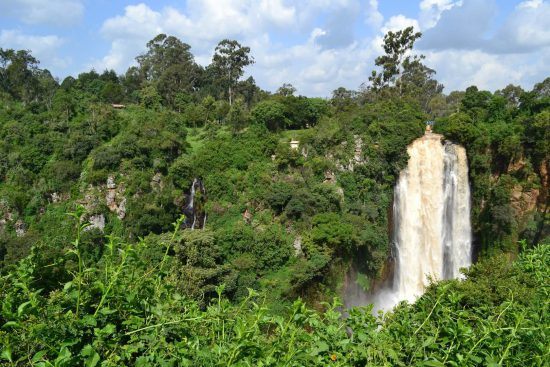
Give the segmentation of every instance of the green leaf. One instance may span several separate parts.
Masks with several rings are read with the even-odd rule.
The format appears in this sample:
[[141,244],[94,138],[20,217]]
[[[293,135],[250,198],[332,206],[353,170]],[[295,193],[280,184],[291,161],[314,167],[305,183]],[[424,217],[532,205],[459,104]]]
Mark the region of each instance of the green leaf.
[[98,312],[103,315],[108,315],[112,314],[116,312],[116,310],[111,309],[107,308],[103,308]]
[[86,326],[97,326],[97,321],[93,315],[86,315],[81,319],[81,323]]
[[76,339],[69,339],[71,340],[67,340],[60,344],[61,348],[66,348],[64,347],[72,346],[78,343],[78,340]]
[[17,311],[17,315],[20,317],[24,311],[26,307],[27,306],[32,302],[28,301],[26,302],[25,302],[20,305],[19,306]]
[[45,351],[39,351],[32,357],[31,362],[35,363],[40,361],[47,352]]
[[445,367],[445,364],[441,362],[435,360],[433,361],[426,361],[422,364],[425,366],[432,367]]
[[3,329],[5,328],[12,327],[16,328],[14,327],[20,327],[20,324],[15,321],[9,321],[5,323],[2,327]]
[[6,360],[10,361],[8,362],[13,362],[11,352],[11,350],[8,345],[8,347],[5,347],[0,354],[0,358]]
[[103,328],[102,329],[96,328],[94,330],[94,334],[97,336],[108,336],[112,334],[116,331],[116,326],[113,324],[108,324]]
[[85,366],[88,367],[93,367],[97,365],[97,364],[100,360],[100,356],[99,355],[93,348],[90,344],[89,344],[82,349],[81,354],[83,356],[88,357],[85,362]]
[[62,364],[64,362],[71,358],[71,353],[69,349],[65,346],[62,346],[57,357],[55,361],[55,365],[58,366]]
[[422,347],[424,348],[434,343],[435,342],[435,338],[433,337],[429,337],[423,342]]

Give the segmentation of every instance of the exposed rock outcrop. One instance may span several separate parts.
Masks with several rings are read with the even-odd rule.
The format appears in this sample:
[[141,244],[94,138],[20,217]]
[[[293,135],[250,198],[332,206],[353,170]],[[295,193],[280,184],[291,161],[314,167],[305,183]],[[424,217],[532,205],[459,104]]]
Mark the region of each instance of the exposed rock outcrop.
[[302,244],[302,239],[300,235],[296,236],[293,242],[293,247],[295,251],[295,256],[297,256],[298,257],[303,255]]
[[116,213],[119,219],[124,219],[126,215],[126,198],[124,197],[124,193],[125,189],[123,185],[117,185],[115,182],[114,176],[109,176],[107,181],[105,198],[106,204],[110,211]]
[[89,226],[85,228],[85,231],[94,230],[92,229],[97,229],[103,232],[105,227],[105,218],[103,214],[98,214],[90,216],[88,220],[90,224]]
[[25,235],[27,231],[27,227],[25,223],[20,219],[19,219],[16,221],[14,226],[17,237],[21,237]]

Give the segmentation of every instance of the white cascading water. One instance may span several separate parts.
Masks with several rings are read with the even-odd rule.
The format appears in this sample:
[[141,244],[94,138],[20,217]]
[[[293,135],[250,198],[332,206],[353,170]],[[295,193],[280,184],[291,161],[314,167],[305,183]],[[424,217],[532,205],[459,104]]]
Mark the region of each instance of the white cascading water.
[[390,289],[384,289],[374,296],[375,309],[389,309],[402,300],[412,302],[423,293],[429,282],[429,277],[436,279],[447,279],[460,277],[459,269],[471,265],[470,195],[466,152],[463,147],[450,143],[441,144],[442,135],[427,132],[425,136],[414,141],[408,148],[409,160],[407,168],[402,171],[394,192],[394,229],[395,269],[393,283]]

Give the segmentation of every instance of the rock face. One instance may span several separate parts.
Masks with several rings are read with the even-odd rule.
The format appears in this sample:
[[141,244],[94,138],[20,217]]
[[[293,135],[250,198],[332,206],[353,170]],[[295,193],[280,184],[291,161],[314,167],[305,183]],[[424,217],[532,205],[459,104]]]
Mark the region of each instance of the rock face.
[[[517,184],[512,188],[510,204],[514,212],[514,216],[517,220],[519,233],[525,229],[529,222],[535,219],[537,211],[543,217],[547,211],[548,203],[548,192],[550,183],[550,179],[548,172],[549,161],[545,160],[540,164],[538,177],[541,184],[535,185],[532,183],[537,181],[535,174],[527,179],[528,184],[521,185]],[[509,164],[507,172],[512,174],[524,168],[526,164],[524,159],[520,159]],[[544,223],[541,223],[541,231],[544,231]]]
[[162,179],[162,174],[160,173],[156,173],[152,178],[150,184],[151,188],[155,191],[161,191],[164,187],[164,183]]
[[67,193],[60,193],[54,192],[50,195],[50,199],[51,203],[57,203],[61,202],[66,201],[70,198],[70,195]]
[[364,163],[362,150],[363,144],[362,138],[356,135],[354,137],[355,145],[354,156],[354,160],[357,165],[358,164]]
[[98,186],[89,185],[84,194],[84,198],[78,201],[77,202],[85,207],[87,212],[91,214],[90,222],[94,216],[102,212],[102,206],[106,205],[110,211],[116,213],[119,219],[123,219],[126,215],[126,199],[124,195],[125,189],[124,184],[116,184],[114,176],[109,176],[107,180],[106,184]]
[[243,216],[243,221],[247,224],[251,224],[252,222],[252,214],[247,207],[246,209],[242,216]]
[[532,189],[524,191],[522,185],[515,185],[512,191],[511,205],[515,212],[517,216],[521,216],[528,212],[534,211],[537,207],[537,204],[540,193],[540,190],[536,189]]
[[[363,147],[364,143],[361,137],[357,135],[354,135],[354,145],[353,156],[347,161],[343,161],[339,160],[335,162],[336,168],[340,171],[348,171],[353,172],[356,166],[361,165],[366,163],[363,154]],[[324,157],[330,160],[334,160],[333,154],[329,153]],[[342,147],[345,147],[349,144],[345,141],[341,143]]]
[[325,173],[325,179],[323,182],[323,183],[336,184],[336,178],[335,174],[331,170],[327,170]]
[[103,232],[105,227],[105,218],[103,214],[96,214],[98,215],[94,215],[90,216],[88,220],[90,224],[90,226],[86,227],[84,231],[88,231],[93,229],[97,229]]
[[124,194],[125,189],[122,185],[118,186],[115,182],[114,176],[109,176],[107,181],[105,198],[106,204],[110,211],[116,213],[119,219],[124,219],[126,215],[126,199],[123,194]]
[[25,223],[20,219],[18,220],[17,220],[14,226],[17,237],[21,237],[25,235],[27,230],[27,227]]
[[297,256],[298,257],[303,255],[302,246],[302,239],[300,236],[296,236],[293,243],[293,247],[295,251],[295,256]]

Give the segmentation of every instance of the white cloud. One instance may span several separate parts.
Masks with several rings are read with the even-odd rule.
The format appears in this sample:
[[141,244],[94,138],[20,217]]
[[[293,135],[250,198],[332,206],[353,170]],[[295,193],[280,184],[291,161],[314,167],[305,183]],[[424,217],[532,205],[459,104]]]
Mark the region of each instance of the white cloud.
[[433,27],[424,32],[424,36],[419,43],[420,47],[426,49],[444,50],[448,49],[481,50],[485,52],[506,54],[532,52],[541,47],[550,46],[550,29],[547,24],[550,17],[550,5],[549,1],[536,0],[526,1],[517,5],[507,17],[505,21],[497,27],[496,31],[492,31],[492,22],[498,10],[496,1],[464,0],[460,3],[452,3],[447,0],[425,0],[420,4],[421,12],[421,17],[435,7],[439,10],[438,20]]
[[0,30],[0,45],[5,48],[30,50],[33,56],[42,62],[41,68],[62,68],[66,67],[70,64],[70,60],[58,57],[57,55],[60,47],[64,44],[64,40],[56,35],[51,35],[41,36],[25,34],[17,30]]
[[193,47],[192,51],[197,57],[198,61],[210,60],[209,57],[217,42],[224,38],[235,38],[246,39],[252,36],[256,37],[271,27],[288,27],[296,22],[295,17],[296,9],[292,6],[287,6],[280,0],[245,1],[229,0],[189,0],[185,14],[172,7],[166,7],[159,10],[154,10],[144,3],[125,7],[124,14],[106,20],[101,27],[101,34],[111,42],[111,48],[108,54],[100,60],[96,60],[92,65],[98,69],[112,68],[120,72],[133,63],[134,57],[145,50],[145,44],[160,32],[176,36]]
[[369,0],[367,4],[367,12],[366,23],[373,28],[377,30],[379,29],[385,19],[378,9],[378,1],[376,0]]
[[493,90],[502,88],[508,84],[521,84],[526,65],[522,66],[525,60],[521,58],[508,57],[506,58],[493,55],[477,50],[466,51],[462,50],[443,50],[445,51],[429,52],[426,55],[426,63],[436,70],[438,78],[445,86],[447,92],[454,90],[463,90],[469,86],[476,85],[483,89]]
[[84,11],[84,6],[82,0],[9,0],[7,1],[0,1],[0,13],[18,18],[25,23],[33,25],[40,24],[44,24],[58,26],[65,26],[78,23],[82,18]]
[[419,22],[415,19],[409,18],[403,15],[399,14],[399,15],[391,17],[381,28],[381,32],[385,34],[389,31],[393,31],[393,32],[401,30],[410,26],[414,27],[415,32],[416,31],[420,30]]
[[[104,58],[94,61],[93,65],[98,71],[109,67],[123,73],[138,54],[144,51],[146,42],[159,33],[174,35],[192,46],[192,51],[199,63],[207,66],[218,41],[224,38],[234,38],[251,49],[257,63],[247,69],[261,87],[272,91],[284,83],[291,82],[304,95],[329,96],[332,90],[340,86],[356,89],[361,83],[367,80],[374,65],[374,58],[383,52],[381,46],[383,34],[390,30],[395,31],[411,26],[425,32],[426,43],[421,51],[427,55],[426,63],[438,72],[437,77],[446,86],[446,90],[463,89],[473,83],[484,89],[499,89],[511,82],[528,87],[548,74],[549,54],[544,47],[547,36],[545,23],[547,1],[533,1],[520,3],[503,25],[494,32],[490,43],[484,38],[497,8],[495,1],[457,0],[423,0],[419,2],[419,14],[417,19],[398,14],[385,19],[379,11],[377,0],[309,0],[301,2],[292,2],[288,0],[189,0],[184,10],[167,7],[157,9],[145,4],[127,6],[122,14],[105,20],[100,32],[112,45]],[[501,38],[512,44],[532,44],[521,54],[504,54],[496,49]],[[357,24],[365,28],[365,24],[376,32],[370,36],[363,30],[357,34]],[[498,31],[509,27],[511,33]]]
[[529,52],[541,47],[550,46],[550,28],[548,27],[550,16],[550,3],[541,1],[534,0],[520,3],[504,23],[495,37],[493,44],[493,49],[497,52],[508,52],[512,53],[523,52]]
[[[327,95],[337,84],[355,88],[366,78],[366,66],[373,53],[370,48],[366,51],[354,40],[352,30],[341,33],[335,32],[339,21],[350,23],[348,10],[352,9],[359,15],[359,2],[342,0],[325,4],[321,1],[289,5],[280,0],[245,1],[229,0],[190,0],[184,13],[168,6],[157,11],[145,4],[127,6],[123,14],[106,20],[101,27],[101,34],[112,43],[110,50],[102,59],[93,61],[90,66],[98,70],[111,69],[122,72],[133,63],[135,56],[144,51],[147,42],[159,33],[174,35],[190,45],[197,61],[205,65],[209,63],[217,42],[224,38],[234,38],[251,48],[257,63],[248,69],[263,88],[274,90],[285,82],[292,82],[303,94]],[[296,24],[302,19],[301,26],[308,25],[320,11],[333,14],[339,10],[345,16],[336,18],[335,23],[328,22],[326,27],[310,29],[309,34],[302,43],[287,45],[271,39],[270,34],[277,32],[288,35],[302,35]],[[323,43],[318,41],[330,34],[332,38]]]
[[517,6],[518,9],[522,9],[535,8],[535,9],[543,4],[543,0],[529,0],[519,3]]
[[423,29],[431,28],[438,22],[443,12],[449,10],[456,5],[462,5],[462,1],[452,0],[422,0],[419,5],[421,11],[419,17],[419,21]]

